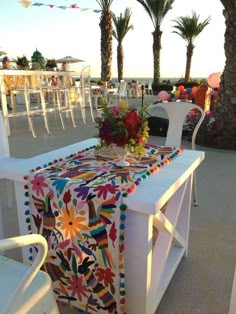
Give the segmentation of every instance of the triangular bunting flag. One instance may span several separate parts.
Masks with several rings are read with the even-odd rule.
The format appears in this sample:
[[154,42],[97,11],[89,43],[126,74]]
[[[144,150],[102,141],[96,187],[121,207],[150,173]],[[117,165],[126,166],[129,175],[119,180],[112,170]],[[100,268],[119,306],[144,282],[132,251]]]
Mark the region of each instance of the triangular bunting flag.
[[31,1],[27,0],[22,0],[18,2],[24,7],[27,8],[31,3]]

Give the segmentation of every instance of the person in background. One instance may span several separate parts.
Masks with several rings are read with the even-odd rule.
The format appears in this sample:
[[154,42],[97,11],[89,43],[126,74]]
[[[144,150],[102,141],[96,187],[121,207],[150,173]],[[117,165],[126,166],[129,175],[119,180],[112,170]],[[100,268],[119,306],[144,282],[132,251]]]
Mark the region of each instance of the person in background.
[[10,59],[6,56],[5,56],[2,61],[2,65],[3,69],[10,69]]
[[65,62],[63,62],[62,65],[62,71],[66,71],[64,72],[68,71],[68,64]]
[[[5,89],[6,95],[9,96],[10,94],[10,88],[11,84],[10,83],[11,78],[10,76],[6,76],[4,77]],[[9,70],[10,68],[10,60],[6,55],[2,60],[2,66],[3,70]],[[7,104],[7,107],[10,112],[12,109],[8,102]],[[7,98],[9,98],[8,96]]]
[[50,84],[52,86],[57,86],[58,85],[57,78],[56,76],[52,76],[52,78]]

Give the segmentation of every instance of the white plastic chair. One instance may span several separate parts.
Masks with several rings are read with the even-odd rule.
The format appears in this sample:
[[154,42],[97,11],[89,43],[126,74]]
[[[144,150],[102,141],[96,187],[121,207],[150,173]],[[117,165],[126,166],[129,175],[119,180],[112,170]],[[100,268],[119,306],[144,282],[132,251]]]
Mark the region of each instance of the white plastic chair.
[[[52,76],[49,78],[45,76],[45,80],[42,89],[47,100],[49,105],[48,110],[58,112],[63,130],[65,130],[65,125],[63,117],[63,113],[70,113],[72,123],[73,127],[76,127],[75,119],[72,104],[70,100],[71,80],[69,73],[67,74],[69,75],[65,75],[61,78],[57,77],[57,81],[56,85],[52,85]],[[51,99],[54,107],[50,108],[51,103]]]
[[118,90],[120,99],[125,98],[126,102],[127,100],[127,82],[123,81],[120,82],[119,91]]
[[127,86],[127,82],[126,82],[122,80],[119,84],[117,89],[112,93],[109,94],[109,98],[108,103],[109,101],[110,105],[118,105],[119,101],[124,100],[128,103],[128,95]]
[[88,66],[83,67],[80,74],[80,81],[78,85],[79,86],[73,86],[73,87],[76,91],[77,96],[76,99],[77,106],[80,108],[82,116],[83,122],[86,123],[86,107],[89,107],[91,116],[93,122],[95,121],[94,118],[92,102],[92,93],[90,79],[90,66],[86,65]]
[[[166,102],[164,103],[158,103],[152,106],[152,108],[161,108],[165,110],[167,114],[169,120],[169,124],[165,144],[165,146],[180,146],[182,137],[183,126],[185,122],[187,114],[194,109],[197,109],[200,113],[200,118],[193,131],[192,135],[191,144],[192,150],[195,150],[195,144],[196,136],[201,124],[204,120],[205,114],[204,110],[199,106],[188,102]],[[198,206],[197,190],[196,183],[196,174],[194,171],[193,178],[193,200],[194,206]]]
[[0,255],[0,306],[0,313],[3,314],[25,314],[23,313],[32,314],[55,314],[59,313],[53,292],[51,279],[48,274],[40,270],[41,267],[47,255],[47,243],[43,236],[36,234],[29,235],[26,235],[0,240],[0,251],[4,251],[29,245],[37,245],[38,249],[37,255],[32,265],[28,266],[8,258]]
[[147,95],[153,95],[152,82],[154,81],[150,80],[148,81],[148,85],[145,89],[146,96]]
[[[34,76],[26,75],[21,75],[12,77],[10,89],[11,102],[12,106],[12,117],[23,116],[27,116],[28,120],[29,128],[32,133],[33,137],[36,137],[36,134],[34,128],[32,117],[36,115],[43,115],[44,120],[44,124],[48,134],[50,134],[48,123],[47,114],[47,110],[41,83],[41,75]],[[18,95],[23,95],[26,107],[26,111],[19,110],[17,113],[16,108],[16,103],[15,96]],[[31,96],[33,95],[37,97],[37,106],[32,106],[31,101]]]

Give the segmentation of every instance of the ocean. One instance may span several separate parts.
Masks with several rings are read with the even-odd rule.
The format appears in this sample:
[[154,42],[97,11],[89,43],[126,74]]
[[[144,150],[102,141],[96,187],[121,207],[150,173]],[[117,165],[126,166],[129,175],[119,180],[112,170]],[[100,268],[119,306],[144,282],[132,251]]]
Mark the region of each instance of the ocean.
[[[132,80],[138,81],[139,84],[148,84],[148,82],[153,80],[153,78],[149,77],[126,77],[123,79],[127,82],[132,82]],[[169,80],[171,84],[178,81],[183,78],[166,77],[164,77],[160,79],[160,82],[166,83]],[[102,78],[99,77],[91,77],[91,80],[98,81]],[[201,78],[197,77],[195,78],[195,77],[190,79],[195,80],[202,80],[207,78]],[[118,79],[116,78],[112,78],[111,82],[114,83],[118,82]]]

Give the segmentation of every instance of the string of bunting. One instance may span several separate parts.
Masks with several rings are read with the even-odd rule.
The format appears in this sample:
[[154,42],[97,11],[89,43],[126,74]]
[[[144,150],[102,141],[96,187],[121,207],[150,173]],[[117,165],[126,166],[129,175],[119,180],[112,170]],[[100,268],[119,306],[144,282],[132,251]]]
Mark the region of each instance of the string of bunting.
[[39,2],[33,2],[29,0],[22,0],[18,2],[24,7],[27,8],[30,6],[36,6],[38,7],[43,6],[47,6],[51,8],[68,9],[79,9],[81,11],[85,11],[90,10],[96,13],[100,13],[103,11],[101,10],[93,10],[89,8],[83,8],[79,6],[75,3],[67,6],[62,5],[48,4],[43,3]]

